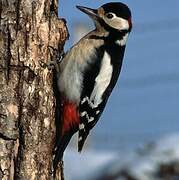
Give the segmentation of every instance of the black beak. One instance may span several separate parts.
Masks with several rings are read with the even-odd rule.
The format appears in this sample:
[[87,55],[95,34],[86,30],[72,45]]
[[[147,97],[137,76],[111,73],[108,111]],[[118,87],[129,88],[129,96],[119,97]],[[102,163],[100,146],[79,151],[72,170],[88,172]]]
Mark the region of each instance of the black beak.
[[78,9],[88,15],[93,19],[98,19],[99,18],[98,13],[96,9],[93,9],[81,6],[76,6]]

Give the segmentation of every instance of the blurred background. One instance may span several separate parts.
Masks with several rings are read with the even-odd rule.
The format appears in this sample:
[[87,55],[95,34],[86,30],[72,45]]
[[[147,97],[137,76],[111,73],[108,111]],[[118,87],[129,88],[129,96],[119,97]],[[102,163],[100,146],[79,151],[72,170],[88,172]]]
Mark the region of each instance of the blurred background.
[[[145,180],[144,176],[139,176],[129,164],[133,163],[132,160],[139,160],[139,155],[144,154],[149,151],[155,154],[152,157],[161,155],[163,151],[157,155],[153,152],[160,148],[163,141],[167,152],[171,149],[175,148],[176,154],[175,160],[179,157],[179,147],[177,147],[179,141],[179,137],[177,133],[179,133],[179,0],[157,0],[144,1],[138,0],[124,0],[120,1],[127,4],[132,11],[133,29],[128,40],[125,56],[120,78],[109,100],[106,108],[100,120],[92,131],[87,141],[84,151],[80,154],[77,153],[77,142],[74,137],[64,157],[65,165],[65,174],[67,179],[71,180],[90,179],[103,179],[104,172],[107,172],[105,168],[114,166],[123,171],[131,168],[131,174],[137,179]],[[96,8],[109,1],[103,0],[98,1],[92,0],[75,0],[71,1],[65,0],[61,0],[59,6],[59,16],[66,19],[70,35],[70,39],[66,43],[65,50],[67,50],[87,32],[94,28],[93,24],[90,18],[75,8],[75,5],[79,5]],[[117,175],[116,179],[121,179],[122,176]],[[163,162],[164,157],[169,158],[169,156],[163,156],[161,161]],[[112,168],[110,173],[115,170]],[[152,165],[149,165],[151,170]]]

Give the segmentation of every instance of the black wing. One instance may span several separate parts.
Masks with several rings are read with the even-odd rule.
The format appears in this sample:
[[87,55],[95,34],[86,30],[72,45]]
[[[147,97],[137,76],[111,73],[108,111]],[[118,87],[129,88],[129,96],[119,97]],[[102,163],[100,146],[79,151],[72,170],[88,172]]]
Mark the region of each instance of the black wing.
[[[90,64],[89,69],[85,71],[84,78],[84,86],[79,107],[80,117],[79,133],[78,146],[78,151],[81,151],[83,147],[85,141],[88,135],[90,130],[92,129],[99,119],[102,113],[107,102],[108,98],[112,91],[117,81],[121,69],[125,46],[119,48],[119,47],[115,45],[113,46],[104,46],[98,49],[97,50],[98,57],[93,61],[91,61],[96,63]],[[95,86],[96,80],[96,79],[99,75],[101,80],[104,78],[108,79],[108,86],[103,89],[103,94],[100,94],[101,102],[96,105],[98,106],[96,106],[93,98],[91,98]],[[101,70],[104,65],[104,71],[103,74],[107,76],[103,77],[105,76],[100,76],[101,72]],[[107,78],[109,74],[110,78]],[[108,73],[104,73],[105,71]]]
[[[104,94],[100,94],[101,97],[98,97],[102,99],[97,105],[95,102],[95,98],[91,98],[92,95],[96,85],[96,78],[100,76],[102,64],[104,64],[103,60],[104,55],[104,51],[103,48],[99,48],[101,49],[97,49],[97,51],[98,57],[95,56],[90,62],[92,63],[87,66],[88,68],[83,75],[83,83],[84,85],[79,106],[80,118],[79,132],[78,147],[78,151],[81,151],[83,147],[85,141],[88,135],[90,130],[94,127],[103,111],[107,101],[109,95],[107,95],[108,91],[110,91],[109,88],[105,89]],[[109,65],[112,69],[112,66],[110,62],[110,59],[108,59],[109,63]],[[99,78],[102,79],[102,77]],[[112,79],[112,74],[111,77]]]

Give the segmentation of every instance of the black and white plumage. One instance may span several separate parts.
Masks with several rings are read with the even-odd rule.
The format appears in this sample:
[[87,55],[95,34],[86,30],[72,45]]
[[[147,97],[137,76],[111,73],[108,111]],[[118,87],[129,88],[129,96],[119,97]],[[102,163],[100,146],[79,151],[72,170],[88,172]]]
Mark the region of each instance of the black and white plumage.
[[61,138],[57,147],[56,154],[54,162],[55,166],[62,157],[65,149],[72,135],[78,131],[79,132],[78,145],[78,150],[81,151],[85,141],[90,131],[98,121],[103,111],[109,97],[117,81],[121,68],[127,39],[132,27],[131,18],[131,13],[129,9],[124,3],[107,3],[97,9],[92,9],[80,6],[76,7],[90,16],[94,21],[96,29],[92,31],[84,37],[66,53],[60,65],[60,73],[58,79],[59,90],[61,94],[63,102],[62,103],[62,120],[63,122]]

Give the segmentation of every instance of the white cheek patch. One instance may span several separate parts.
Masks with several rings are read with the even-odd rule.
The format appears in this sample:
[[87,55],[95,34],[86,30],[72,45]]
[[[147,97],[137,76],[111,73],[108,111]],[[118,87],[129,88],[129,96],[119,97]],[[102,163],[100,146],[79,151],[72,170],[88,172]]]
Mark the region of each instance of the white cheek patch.
[[116,16],[117,15],[113,14],[114,17],[111,19],[106,18],[108,17],[104,17],[104,20],[106,23],[107,24],[113,28],[120,30],[128,30],[129,28],[129,24],[127,20]]

